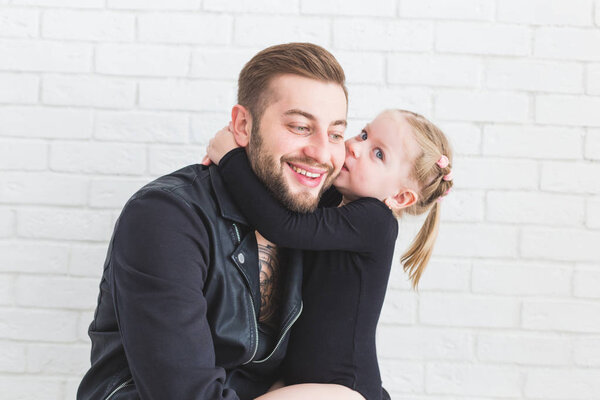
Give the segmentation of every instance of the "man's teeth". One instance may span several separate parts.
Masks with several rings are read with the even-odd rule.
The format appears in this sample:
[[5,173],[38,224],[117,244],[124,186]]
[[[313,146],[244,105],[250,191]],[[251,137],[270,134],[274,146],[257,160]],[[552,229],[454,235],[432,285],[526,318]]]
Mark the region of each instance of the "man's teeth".
[[292,165],[291,166],[291,167],[294,171],[298,173],[306,176],[312,178],[316,178],[322,175],[321,174],[313,173],[312,173],[305,170]]

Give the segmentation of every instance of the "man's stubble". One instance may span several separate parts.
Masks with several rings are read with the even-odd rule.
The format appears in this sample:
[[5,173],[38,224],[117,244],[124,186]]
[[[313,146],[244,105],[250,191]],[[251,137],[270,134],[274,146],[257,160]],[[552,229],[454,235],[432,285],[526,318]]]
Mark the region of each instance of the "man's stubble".
[[[324,191],[330,187],[337,175],[332,174],[333,169],[332,166],[317,164],[313,159],[296,157],[292,158],[283,157],[278,161],[264,150],[262,137],[259,131],[259,124],[253,124],[250,138],[247,150],[249,160],[253,170],[258,177],[279,202],[292,211],[304,213],[314,211],[317,207],[321,196]],[[318,165],[319,167],[327,169],[327,177],[325,183],[320,190],[317,197],[312,197],[308,192],[303,192],[296,194],[292,194],[284,177],[283,170],[285,163],[294,161],[305,163],[309,165]]]

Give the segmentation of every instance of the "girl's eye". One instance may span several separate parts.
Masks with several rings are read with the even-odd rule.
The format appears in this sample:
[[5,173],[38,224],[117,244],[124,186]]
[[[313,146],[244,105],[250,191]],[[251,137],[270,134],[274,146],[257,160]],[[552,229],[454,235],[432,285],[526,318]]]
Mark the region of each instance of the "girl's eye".
[[360,137],[362,140],[366,140],[368,136],[367,132],[364,130],[363,130],[360,135]]
[[384,159],[384,155],[382,151],[379,149],[375,149],[374,153],[377,158],[382,160]]

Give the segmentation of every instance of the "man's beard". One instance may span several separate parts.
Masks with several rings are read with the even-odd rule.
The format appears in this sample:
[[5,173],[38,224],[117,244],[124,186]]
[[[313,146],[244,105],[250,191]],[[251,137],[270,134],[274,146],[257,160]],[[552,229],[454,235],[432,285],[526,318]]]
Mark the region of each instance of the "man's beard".
[[258,126],[253,124],[248,149],[248,157],[251,165],[255,173],[275,198],[287,208],[293,211],[302,213],[311,212],[317,208],[321,195],[326,189],[330,187],[337,175],[333,175],[331,166],[323,165],[319,164],[319,167],[327,169],[325,182],[315,198],[309,192],[291,193],[289,186],[285,180],[283,171],[284,165],[289,162],[300,162],[309,165],[314,165],[315,161],[309,158],[293,157],[287,158],[283,157],[279,161],[263,150],[263,145]]

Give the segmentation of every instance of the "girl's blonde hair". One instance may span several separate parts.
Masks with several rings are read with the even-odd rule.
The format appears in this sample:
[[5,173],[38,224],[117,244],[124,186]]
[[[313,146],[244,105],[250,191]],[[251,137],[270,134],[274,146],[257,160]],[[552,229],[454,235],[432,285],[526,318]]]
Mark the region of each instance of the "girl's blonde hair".
[[[448,192],[453,185],[452,180],[442,179],[451,172],[453,155],[448,141],[443,132],[431,122],[421,115],[407,110],[397,110],[412,127],[416,140],[422,151],[415,160],[412,176],[418,184],[419,191],[416,203],[394,213],[398,218],[404,213],[412,215],[420,215],[428,211],[426,219],[410,247],[401,257],[401,262],[412,283],[412,287],[416,289],[423,272],[431,257],[439,229],[440,213],[440,201]],[[442,168],[437,164],[443,155],[449,159],[448,165]]]

